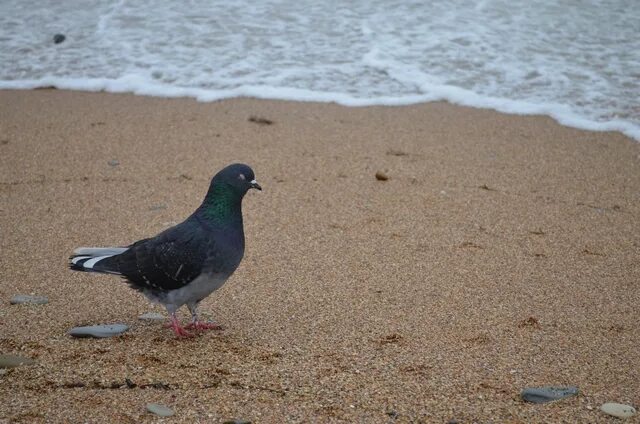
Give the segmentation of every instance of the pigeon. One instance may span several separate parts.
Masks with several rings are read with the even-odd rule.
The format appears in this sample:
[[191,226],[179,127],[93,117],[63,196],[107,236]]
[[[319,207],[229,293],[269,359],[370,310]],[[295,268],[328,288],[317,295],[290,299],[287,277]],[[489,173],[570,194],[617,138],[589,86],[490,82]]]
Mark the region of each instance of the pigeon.
[[[83,247],[76,249],[70,259],[69,266],[71,270],[119,275],[126,280],[130,287],[141,292],[152,302],[163,304],[171,318],[168,325],[179,338],[193,335],[187,329],[203,330],[222,328],[215,323],[203,322],[198,319],[197,310],[199,302],[221,287],[238,267],[243,257],[245,244],[241,206],[242,200],[249,189],[263,190],[255,178],[253,170],[246,164],[232,164],[219,171],[212,179],[207,193],[201,205],[183,222],[165,230],[154,237],[140,240],[125,247]],[[176,316],[177,309],[186,304],[193,319],[187,326],[182,327]]]

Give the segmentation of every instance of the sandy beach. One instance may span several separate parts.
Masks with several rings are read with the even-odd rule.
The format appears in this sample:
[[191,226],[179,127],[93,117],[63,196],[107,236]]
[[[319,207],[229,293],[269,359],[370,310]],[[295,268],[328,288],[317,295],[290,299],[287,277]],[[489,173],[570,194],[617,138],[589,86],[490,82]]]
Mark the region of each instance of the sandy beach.
[[[237,99],[210,103],[115,94],[44,90],[0,92],[0,353],[21,355],[37,361],[0,374],[0,422],[33,423],[127,422],[220,423],[235,419],[261,423],[355,422],[370,423],[619,423],[598,410],[603,402],[640,405],[640,144],[618,133],[590,132],[564,127],[547,117],[510,115],[441,103],[396,107],[349,108],[331,104]],[[249,193],[243,203],[247,251],[241,266],[225,286],[201,303],[201,313],[226,328],[181,341],[159,322],[142,322],[137,316],[150,311],[165,312],[115,277],[71,272],[66,261],[77,246],[126,245],[182,221],[199,205],[215,172],[233,161],[251,164],[264,191]],[[579,396],[537,406],[520,400],[521,389],[547,385],[579,387]],[[120,322],[132,327],[123,336],[106,339],[74,339],[66,333],[72,326]],[[48,296],[47,305],[9,305],[15,294]],[[144,410],[149,401],[166,405],[176,413],[163,420]],[[376,180],[376,171],[389,176],[387,181]]]

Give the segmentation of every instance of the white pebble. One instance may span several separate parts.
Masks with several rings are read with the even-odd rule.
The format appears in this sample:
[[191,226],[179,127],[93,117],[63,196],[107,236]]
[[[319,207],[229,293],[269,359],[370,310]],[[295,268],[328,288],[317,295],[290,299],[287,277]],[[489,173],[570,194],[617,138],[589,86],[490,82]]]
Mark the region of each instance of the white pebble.
[[635,415],[636,411],[632,406],[618,403],[605,403],[600,407],[601,411],[609,415],[614,416],[620,418],[627,418]]

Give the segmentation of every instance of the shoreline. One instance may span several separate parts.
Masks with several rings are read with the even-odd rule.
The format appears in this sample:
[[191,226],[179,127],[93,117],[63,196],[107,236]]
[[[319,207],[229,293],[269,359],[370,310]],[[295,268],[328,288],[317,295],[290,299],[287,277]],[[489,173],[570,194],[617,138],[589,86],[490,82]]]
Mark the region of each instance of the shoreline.
[[[562,126],[547,116],[519,116],[437,102],[406,106],[345,107],[334,104],[232,98],[212,103],[121,94],[56,90],[0,91],[0,230],[0,353],[25,355],[37,362],[0,374],[0,422],[151,422],[156,418],[145,411],[146,403],[161,403],[175,410],[172,422],[221,422],[232,418],[260,422],[385,422],[394,416],[398,422],[613,422],[598,407],[608,401],[640,406],[640,380],[637,317],[640,245],[640,144],[618,132],[591,132]],[[264,191],[246,196],[243,206],[247,252],[236,274],[199,307],[203,316],[221,322],[225,331],[205,333],[193,340],[177,340],[162,324],[139,321],[138,315],[151,311],[165,313],[116,278],[69,272],[67,258],[77,246],[123,245],[157,233],[187,217],[200,204],[212,175],[231,161],[250,163]],[[525,404],[518,395],[523,388],[548,385],[578,386],[579,396],[544,405]],[[124,336],[108,339],[73,339],[66,334],[72,326],[122,322],[132,327]],[[8,305],[16,294],[48,296],[47,305]],[[376,171],[388,175],[386,182],[375,179]]]
[[479,95],[473,92],[457,88],[447,94],[431,95],[417,95],[401,97],[383,97],[375,100],[355,98],[343,93],[327,93],[285,88],[270,91],[266,96],[262,89],[211,90],[192,87],[184,88],[146,83],[142,86],[132,86],[128,80],[93,79],[83,83],[78,83],[74,80],[52,78],[43,84],[41,80],[19,81],[14,85],[9,81],[0,82],[0,90],[12,91],[33,90],[55,90],[129,95],[165,99],[190,99],[200,102],[206,103],[239,99],[328,104],[335,104],[348,107],[397,107],[416,106],[421,104],[445,102],[455,106],[475,108],[515,116],[542,116],[551,118],[558,124],[575,129],[598,132],[618,132],[640,143],[640,125],[627,120],[614,120],[606,122],[595,121],[567,110],[561,105],[531,103],[523,101]]

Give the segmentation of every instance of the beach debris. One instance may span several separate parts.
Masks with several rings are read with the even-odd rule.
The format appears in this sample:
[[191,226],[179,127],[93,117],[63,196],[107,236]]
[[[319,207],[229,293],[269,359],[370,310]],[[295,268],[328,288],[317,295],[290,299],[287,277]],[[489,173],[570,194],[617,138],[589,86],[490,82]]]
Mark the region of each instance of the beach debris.
[[39,305],[46,304],[49,302],[47,297],[43,296],[21,295],[14,295],[10,300],[10,304],[14,305],[19,304],[35,304]]
[[159,205],[154,205],[149,208],[150,211],[156,211],[163,210],[167,209],[167,205],[163,204],[157,204]]
[[542,386],[544,387],[528,388],[523,389],[521,393],[521,398],[527,402],[536,403],[545,403],[558,400],[572,396],[577,395],[579,391],[577,387],[573,386],[564,387],[550,386]]
[[605,254],[587,249],[586,247],[582,252],[583,254],[597,256],[602,256],[602,257],[606,256]]
[[152,413],[161,417],[169,417],[174,415],[175,413],[174,411],[166,406],[160,404],[154,403],[148,403],[146,406],[147,411]]
[[392,344],[396,344],[402,342],[403,338],[400,334],[394,333],[389,335],[388,335],[381,338],[378,342],[382,345]]
[[386,153],[387,155],[396,156],[407,156],[410,154],[401,150],[389,149]]
[[629,405],[617,403],[609,402],[611,403],[605,403],[601,405],[600,410],[606,414],[619,418],[627,418],[631,417],[636,414],[636,409]]
[[53,41],[55,44],[59,44],[65,41],[66,37],[64,34],[63,34],[58,33],[53,36]]
[[518,327],[522,328],[527,327],[536,328],[534,329],[538,329],[542,328],[537,318],[531,316],[526,319],[523,320],[518,323]]
[[387,174],[382,171],[377,171],[375,175],[376,179],[379,181],[387,181],[389,178]]
[[484,247],[473,242],[467,241],[463,242],[458,246],[461,248],[467,248],[480,249],[484,249]]
[[34,359],[18,356],[19,355],[4,354],[0,354],[0,369],[5,368],[12,368],[24,365],[30,365],[35,363]]
[[120,163],[117,159],[112,159],[108,161],[108,165],[113,166],[111,167],[115,167],[121,164]]
[[121,334],[128,330],[129,326],[122,324],[110,324],[106,325],[96,325],[79,327],[75,327],[70,330],[68,334],[74,337],[83,338],[93,337],[96,338],[104,338],[116,336]]
[[248,122],[252,122],[261,125],[271,125],[275,123],[271,120],[263,117],[253,116],[253,115],[248,118]]
[[160,313],[156,312],[148,312],[139,316],[138,319],[142,320],[151,321],[158,321],[162,320],[162,321],[166,319],[166,317]]
[[251,421],[246,420],[242,419],[231,419],[223,421],[223,424],[251,424]]

